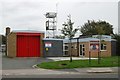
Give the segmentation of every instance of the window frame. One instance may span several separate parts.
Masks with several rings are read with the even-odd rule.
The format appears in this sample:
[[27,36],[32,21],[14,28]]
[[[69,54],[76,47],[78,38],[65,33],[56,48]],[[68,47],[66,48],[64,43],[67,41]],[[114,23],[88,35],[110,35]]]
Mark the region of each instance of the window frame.
[[[107,51],[107,44],[103,43],[101,43],[100,51]],[[102,46],[103,44],[103,48]],[[106,47],[106,48],[105,49],[105,47]]]
[[[68,43],[63,43],[63,52],[64,54],[62,55],[68,56],[70,54],[65,55],[67,54],[64,53],[69,51],[69,45]],[[68,48],[66,51],[65,46],[67,46]]]

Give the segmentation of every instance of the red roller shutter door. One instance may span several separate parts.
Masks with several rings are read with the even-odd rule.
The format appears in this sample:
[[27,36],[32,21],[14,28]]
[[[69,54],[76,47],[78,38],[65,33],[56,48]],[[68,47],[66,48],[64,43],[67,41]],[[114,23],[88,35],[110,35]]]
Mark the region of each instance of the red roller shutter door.
[[39,57],[40,55],[40,37],[38,36],[30,36],[28,37],[29,41],[28,40],[29,45],[28,43],[29,47],[28,53],[29,55],[27,56],[32,57]]
[[27,46],[26,47],[27,43],[27,40],[25,39],[28,39],[23,36],[17,36],[17,57],[24,57],[28,55]]
[[28,33],[29,34],[24,33],[24,34],[19,33],[18,35],[17,33],[17,57],[40,57],[40,35],[38,34],[34,34],[36,33],[32,34]]

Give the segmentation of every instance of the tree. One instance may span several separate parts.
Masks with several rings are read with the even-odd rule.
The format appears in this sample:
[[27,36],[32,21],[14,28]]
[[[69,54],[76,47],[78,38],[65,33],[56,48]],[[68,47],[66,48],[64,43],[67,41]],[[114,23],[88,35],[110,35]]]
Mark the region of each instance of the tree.
[[[71,15],[68,16],[68,21],[63,24],[64,27],[63,27],[61,31],[63,35],[68,37],[70,41],[70,47],[69,45],[70,48],[69,49],[71,50],[72,47],[71,44],[71,40],[75,35],[78,30],[79,29],[73,29],[73,24],[75,23],[71,22]],[[70,62],[72,62],[72,55],[71,51],[70,52]]]
[[64,26],[61,31],[63,35],[68,37],[69,39],[73,38],[78,30],[79,29],[73,29],[73,24],[75,23],[71,22],[71,16],[69,14],[68,18],[69,18],[67,22],[68,23],[64,22],[63,26]]
[[113,34],[113,26],[107,22],[106,21],[102,21],[100,20],[95,22],[94,20],[90,21],[89,19],[88,22],[83,25],[80,30],[83,36],[84,35],[96,35],[101,34],[108,35]]

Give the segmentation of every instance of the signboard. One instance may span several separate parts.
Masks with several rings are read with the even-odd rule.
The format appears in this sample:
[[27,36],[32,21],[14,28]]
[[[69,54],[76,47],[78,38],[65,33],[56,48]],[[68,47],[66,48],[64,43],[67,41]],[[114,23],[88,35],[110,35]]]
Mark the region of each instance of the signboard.
[[90,50],[99,50],[99,41],[90,41]]
[[99,49],[99,45],[95,44],[91,44],[90,47],[91,50],[98,50]]
[[45,45],[45,47],[52,47],[52,43],[46,42]]

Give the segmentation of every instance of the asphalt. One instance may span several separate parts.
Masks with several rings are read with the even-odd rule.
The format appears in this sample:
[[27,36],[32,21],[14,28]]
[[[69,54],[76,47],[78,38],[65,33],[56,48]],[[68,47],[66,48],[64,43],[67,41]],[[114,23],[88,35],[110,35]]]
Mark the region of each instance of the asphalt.
[[20,58],[10,58],[3,56],[2,57],[2,70],[6,70],[15,69],[32,69],[32,67],[33,65],[38,64],[42,62],[53,61],[45,58],[40,57],[38,58],[34,57],[36,58],[29,57],[28,59],[28,57]]
[[[43,57],[39,58],[8,58],[4,56],[2,58],[2,74],[4,77],[9,76],[21,76],[23,77],[33,75],[35,76],[40,75],[62,75],[63,77],[63,74],[70,75],[76,76],[75,75],[75,74],[79,76],[79,75],[94,74],[96,75],[96,73],[102,74],[100,73],[109,74],[107,73],[112,74],[114,74],[114,77],[117,77],[118,73],[118,68],[116,67],[111,67],[95,68],[83,68],[67,69],[51,69],[53,70],[49,69],[35,68],[32,67],[33,65],[46,61],[44,62],[49,61],[54,61],[59,60],[70,59],[66,57],[66,58],[61,57],[63,58],[55,57],[57,58],[53,57],[55,58],[41,58]],[[83,58],[80,58],[77,57],[73,59],[79,58],[78,59],[83,59]],[[84,58],[85,59],[86,59],[88,58]],[[0,71],[1,73],[1,69]]]
[[[2,70],[17,69],[32,69],[32,66],[36,64],[40,64],[42,62],[55,61],[68,60],[71,58],[67,57],[45,57],[47,58],[39,57],[26,57],[22,58],[24,57],[20,58],[16,57],[18,58],[9,58],[5,56],[4,55],[3,53],[2,58]],[[89,58],[83,57],[73,57],[73,60],[85,60]],[[90,58],[93,59],[98,59],[96,58]],[[1,52],[0,54],[2,54]]]

